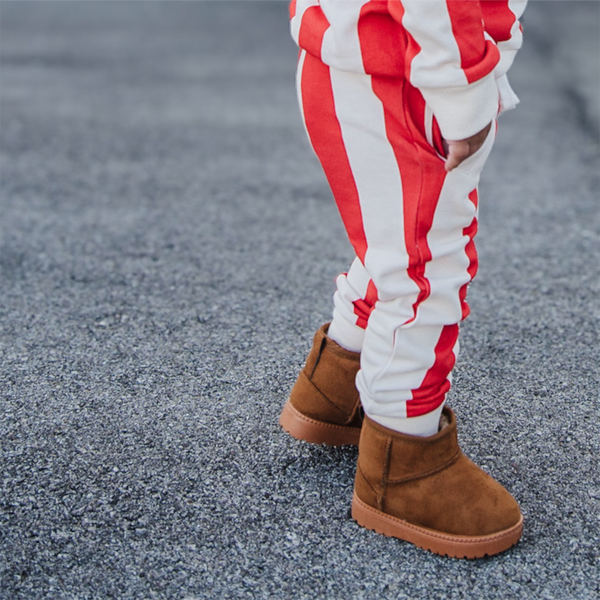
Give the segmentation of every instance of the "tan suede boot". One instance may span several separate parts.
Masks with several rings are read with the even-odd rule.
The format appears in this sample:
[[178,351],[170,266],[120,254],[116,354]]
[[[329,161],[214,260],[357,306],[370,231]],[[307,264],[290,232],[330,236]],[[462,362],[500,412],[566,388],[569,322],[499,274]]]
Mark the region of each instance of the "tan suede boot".
[[362,422],[362,413],[359,396],[354,382],[360,365],[360,354],[346,350],[328,337],[327,332],[329,324],[325,324],[317,332],[305,365],[298,378],[284,407],[279,420],[281,426],[295,438],[317,444],[338,445],[358,445]]
[[360,525],[386,535],[396,537],[438,554],[459,558],[477,558],[498,553],[511,547],[521,538],[524,519],[514,498],[497,482],[463,455],[458,445],[454,412],[445,406],[441,421],[442,427],[438,433],[429,437],[410,436],[386,428],[365,417],[360,442],[358,462],[352,506],[352,516]]

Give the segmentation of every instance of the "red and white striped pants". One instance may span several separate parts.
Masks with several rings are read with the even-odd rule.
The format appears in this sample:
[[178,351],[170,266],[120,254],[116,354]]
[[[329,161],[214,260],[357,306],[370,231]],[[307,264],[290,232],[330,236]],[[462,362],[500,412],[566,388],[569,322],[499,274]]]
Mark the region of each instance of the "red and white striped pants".
[[477,189],[480,173],[494,142],[495,126],[480,150],[451,172],[445,171],[441,136],[435,120],[419,91],[403,78],[381,77],[333,69],[305,51],[301,51],[297,79],[299,100],[308,136],[326,175],[356,256],[349,270],[338,277],[330,336],[344,347],[361,352],[361,369],[356,379],[365,413],[381,424],[413,435],[435,434],[458,352],[458,323],[467,316],[466,290],[477,269],[477,257],[473,239],[477,230],[478,199]]

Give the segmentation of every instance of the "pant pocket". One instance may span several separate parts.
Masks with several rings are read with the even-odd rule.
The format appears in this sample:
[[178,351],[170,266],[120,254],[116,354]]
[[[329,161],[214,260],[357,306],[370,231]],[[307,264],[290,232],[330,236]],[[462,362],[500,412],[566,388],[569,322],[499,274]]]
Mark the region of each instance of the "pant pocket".
[[457,169],[471,173],[481,171],[490,154],[495,140],[497,128],[497,121],[494,120],[484,141],[480,148],[456,167]]
[[443,144],[443,140],[440,129],[431,108],[425,103],[424,116],[425,121],[424,126],[427,141],[435,153],[441,160],[445,162],[447,158]]

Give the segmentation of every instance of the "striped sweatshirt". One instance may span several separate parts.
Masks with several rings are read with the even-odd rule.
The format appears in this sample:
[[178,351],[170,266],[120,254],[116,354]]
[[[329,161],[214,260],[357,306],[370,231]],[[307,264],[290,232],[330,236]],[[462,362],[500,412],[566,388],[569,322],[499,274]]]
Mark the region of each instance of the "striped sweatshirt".
[[480,131],[497,116],[499,109],[506,110],[515,106],[518,100],[510,88],[506,75],[522,42],[522,31],[519,21],[528,0],[292,0],[290,7],[292,37],[300,47],[333,68],[373,75],[404,77],[421,92],[436,118],[444,138],[451,140],[464,139]]

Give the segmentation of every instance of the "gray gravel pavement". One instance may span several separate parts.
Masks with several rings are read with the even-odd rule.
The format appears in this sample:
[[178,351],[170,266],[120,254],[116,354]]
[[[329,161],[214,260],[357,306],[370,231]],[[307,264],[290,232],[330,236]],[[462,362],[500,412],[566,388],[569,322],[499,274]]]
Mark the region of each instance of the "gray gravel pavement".
[[294,85],[296,50],[288,35],[285,2],[2,2],[0,149],[1,150],[0,425],[0,599],[204,598],[383,599],[593,599],[600,593],[600,429],[598,410],[600,375],[599,53],[600,3],[532,1],[525,20],[527,40],[511,78],[523,104],[504,118],[481,188],[480,271],[470,293],[472,315],[463,327],[462,352],[450,401],[458,415],[461,444],[465,452],[509,488],[521,504],[527,525],[520,545],[496,558],[467,562],[441,558],[362,529],[348,517],[357,450],[313,447],[287,437],[276,421],[316,328],[329,317],[334,277],[352,257],[322,173],[307,145],[296,105]]

